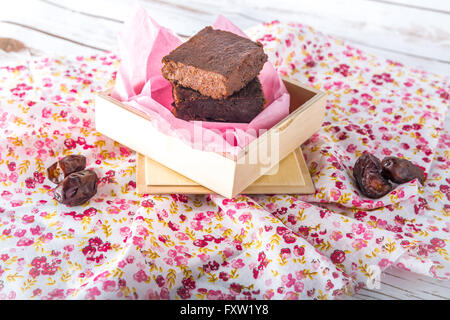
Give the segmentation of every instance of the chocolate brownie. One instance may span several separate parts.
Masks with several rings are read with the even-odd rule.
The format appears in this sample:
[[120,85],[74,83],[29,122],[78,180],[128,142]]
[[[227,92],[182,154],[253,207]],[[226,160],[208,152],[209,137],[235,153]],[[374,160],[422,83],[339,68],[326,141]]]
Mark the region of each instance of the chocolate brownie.
[[177,117],[184,120],[212,121],[225,122],[248,123],[262,111],[265,101],[264,94],[258,78],[254,78],[249,84],[239,91],[229,97],[221,99],[214,99],[210,97],[202,95],[199,92],[173,84],[172,89],[174,100],[173,106],[174,106],[173,114]]
[[251,80],[257,76],[267,60],[267,56],[264,52],[262,44],[258,43],[232,33],[220,30],[215,30],[210,27],[206,27],[180,46],[175,49],[162,59],[162,75],[169,81],[178,85],[198,91],[203,95],[218,99],[229,96],[246,86]]

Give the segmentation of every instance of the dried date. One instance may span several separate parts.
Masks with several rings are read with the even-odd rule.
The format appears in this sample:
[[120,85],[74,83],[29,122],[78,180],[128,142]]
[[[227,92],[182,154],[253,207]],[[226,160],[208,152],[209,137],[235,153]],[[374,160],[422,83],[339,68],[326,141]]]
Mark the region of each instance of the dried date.
[[393,187],[389,181],[383,177],[381,173],[382,169],[380,160],[376,157],[368,153],[364,153],[356,162],[353,169],[353,175],[360,190],[364,195],[370,198],[379,198],[385,195],[391,191]]
[[86,158],[81,155],[69,155],[56,162],[47,168],[47,175],[49,180],[57,184],[61,182],[65,177],[74,172],[80,171],[85,169],[86,165]]
[[97,192],[97,185],[98,179],[97,175],[94,171],[90,170],[83,170],[81,171],[73,172],[65,177],[57,186],[54,191],[54,197],[57,201],[70,207],[80,205],[86,202],[94,196]]
[[381,163],[382,170],[382,174],[385,178],[390,180],[398,184],[405,183],[417,178],[423,186],[425,179],[424,171],[420,168],[408,160],[396,157],[391,156],[383,159]]

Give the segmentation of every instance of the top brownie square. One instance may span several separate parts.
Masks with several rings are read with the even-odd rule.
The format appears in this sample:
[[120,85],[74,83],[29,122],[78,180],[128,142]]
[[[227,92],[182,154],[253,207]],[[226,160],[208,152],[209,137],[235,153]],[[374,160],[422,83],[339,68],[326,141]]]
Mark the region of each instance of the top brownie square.
[[198,91],[202,94],[217,99],[228,97],[244,87],[258,75],[267,59],[261,44],[229,32],[220,30],[215,30],[210,27],[206,27],[180,46],[175,49],[162,59],[163,66],[162,75],[168,80],[176,84]]

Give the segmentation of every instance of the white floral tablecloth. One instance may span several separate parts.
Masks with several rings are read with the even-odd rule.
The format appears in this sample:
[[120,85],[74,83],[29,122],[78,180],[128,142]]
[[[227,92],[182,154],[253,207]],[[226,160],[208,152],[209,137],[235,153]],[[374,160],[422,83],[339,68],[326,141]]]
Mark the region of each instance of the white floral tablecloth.
[[[93,93],[113,86],[120,57],[111,53],[92,56],[42,57],[0,68],[0,299],[332,299],[341,297],[375,281],[380,270],[395,267],[441,279],[450,278],[450,268],[448,252],[450,225],[450,135],[444,123],[448,108],[450,86],[447,78],[407,67],[398,62],[380,59],[300,24],[282,24],[275,21],[250,29],[250,37],[263,43],[271,61],[280,73],[325,91],[328,95],[326,116],[321,130],[307,141],[302,148],[317,189],[314,196],[276,195],[245,196],[229,199],[214,195],[140,195],[135,192],[135,152],[95,131]],[[390,155],[406,157],[426,170],[427,178],[424,188],[416,180],[401,186],[377,201],[360,196],[352,177],[352,165],[365,150],[381,158]],[[52,199],[52,184],[45,176],[45,169],[59,158],[73,153],[86,155],[89,167],[99,174],[98,194],[82,207],[68,208]]]

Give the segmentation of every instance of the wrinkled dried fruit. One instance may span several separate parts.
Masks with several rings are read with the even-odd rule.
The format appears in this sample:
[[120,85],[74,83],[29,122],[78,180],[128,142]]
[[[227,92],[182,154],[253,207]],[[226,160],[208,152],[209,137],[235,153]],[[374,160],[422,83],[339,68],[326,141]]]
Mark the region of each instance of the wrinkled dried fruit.
[[65,177],[74,172],[80,171],[85,169],[86,165],[86,158],[81,155],[69,155],[51,165],[47,170],[47,173],[49,180],[57,184],[61,182]]
[[417,178],[423,186],[425,180],[425,176],[423,170],[408,160],[390,156],[383,159],[381,163],[382,169],[382,175],[386,178],[396,183],[400,184],[405,183]]
[[392,190],[392,186],[390,182],[384,178],[381,174],[381,164],[380,160],[371,154],[365,152],[355,163],[353,171],[353,175],[361,192],[366,196],[370,198],[379,198],[387,194]]
[[63,179],[54,190],[54,198],[59,202],[68,206],[75,206],[80,205],[86,202],[91,198],[97,193],[97,183],[98,179],[97,175],[94,171],[90,170],[83,170],[81,171],[73,172]]

